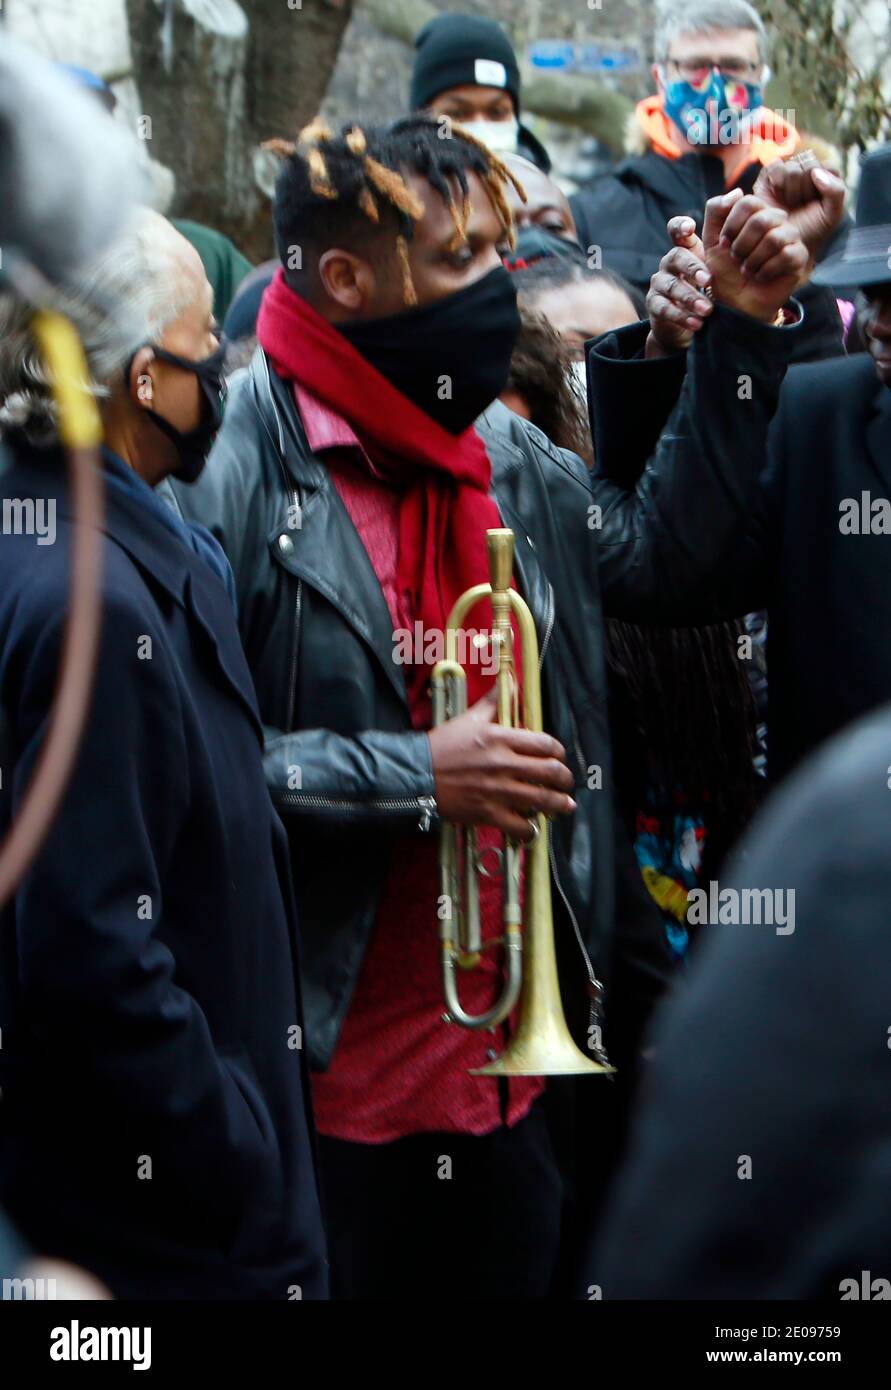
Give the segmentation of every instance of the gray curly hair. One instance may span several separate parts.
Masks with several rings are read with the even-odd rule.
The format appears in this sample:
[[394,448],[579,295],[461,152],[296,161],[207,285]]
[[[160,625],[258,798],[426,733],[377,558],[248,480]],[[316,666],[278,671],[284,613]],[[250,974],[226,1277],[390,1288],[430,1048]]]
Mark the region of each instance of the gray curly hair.
[[[96,399],[106,398],[134,352],[144,344],[157,343],[167,327],[189,306],[195,292],[189,285],[174,243],[174,229],[158,213],[139,208],[118,238],[68,287],[55,291],[48,307],[67,315],[81,336],[90,375],[89,388]],[[31,309],[17,295],[7,292],[0,294],[0,435],[13,428],[23,432],[31,442],[44,447],[57,440],[56,407],[41,358],[30,329]]]
[[769,43],[766,28],[759,14],[747,0],[666,0],[657,6],[654,46],[656,62],[663,63],[667,60],[672,41],[681,35],[710,35],[718,32],[736,30],[752,30],[757,36],[761,63],[767,63],[769,54]]

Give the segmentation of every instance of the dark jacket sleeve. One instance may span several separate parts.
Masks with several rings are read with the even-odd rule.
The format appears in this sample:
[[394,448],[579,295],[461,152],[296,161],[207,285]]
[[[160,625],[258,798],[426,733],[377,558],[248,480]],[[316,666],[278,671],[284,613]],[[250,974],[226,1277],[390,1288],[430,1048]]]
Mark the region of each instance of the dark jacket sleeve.
[[[611,477],[610,461],[620,450],[621,419],[614,400],[602,408],[605,376],[595,346],[591,351],[592,428],[600,449],[592,489],[600,532],[600,571],[605,613],[634,622],[700,623],[736,615],[759,606],[759,569],[767,561],[759,541],[764,529],[761,477],[767,462],[769,425],[776,409],[796,327],[775,329],[719,305],[714,315],[697,336],[687,356],[679,396],[635,482],[623,486]],[[650,366],[661,367],[650,427],[634,424],[630,431],[631,448],[647,448],[678,381],[678,363],[673,359],[653,363],[627,360],[612,364],[629,416],[650,412],[645,373]],[[745,569],[729,566],[728,555],[747,537]]]
[[436,795],[429,739],[426,732],[369,731],[348,737],[323,728],[284,734],[266,727],[264,758],[266,781],[276,806],[282,814],[304,816],[319,821],[359,820],[393,827],[402,834],[413,825],[429,830],[431,809],[425,804]]
[[633,489],[658,443],[659,437],[680,398],[687,370],[687,353],[679,352],[666,357],[646,359],[644,355],[650,322],[645,321],[608,333],[587,346],[588,400],[595,461],[595,476],[608,477],[629,490]]
[[[80,1095],[82,1124],[104,1134],[114,1114],[116,1135],[135,1161],[143,1153],[151,1158],[156,1179],[191,1193],[191,1210],[218,1233],[235,1229],[252,1188],[278,1170],[278,1150],[271,1119],[256,1114],[233,1067],[216,1050],[206,1017],[187,986],[187,974],[165,943],[165,917],[178,909],[164,897],[170,864],[186,851],[179,839],[189,801],[189,754],[184,742],[177,687],[151,605],[117,592],[106,598],[93,695],[73,775],[40,854],[19,888],[14,907],[19,976],[24,1015],[37,1046],[52,1054],[59,1087]],[[63,607],[56,590],[50,603],[31,604],[10,645],[10,666],[22,669],[10,718],[17,740],[14,807],[19,804],[43,742],[55,689],[62,641]],[[138,659],[138,643],[152,638],[151,659]]]

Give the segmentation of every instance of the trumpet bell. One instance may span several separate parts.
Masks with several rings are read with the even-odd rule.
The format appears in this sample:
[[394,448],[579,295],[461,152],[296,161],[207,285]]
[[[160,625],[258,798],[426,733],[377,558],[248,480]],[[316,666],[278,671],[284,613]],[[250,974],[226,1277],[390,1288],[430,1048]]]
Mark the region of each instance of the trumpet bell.
[[472,1071],[472,1075],[499,1076],[610,1074],[616,1069],[584,1054],[572,1038],[566,1021],[558,986],[552,934],[542,937],[535,927],[527,936],[527,958],[519,1007],[518,1027],[500,1056],[483,1067]]
[[602,1064],[588,1057],[577,1047],[565,1026],[552,1018],[544,1029],[539,1023],[533,1028],[526,1016],[521,1016],[520,1026],[505,1051],[496,1059],[483,1067],[471,1070],[470,1075],[495,1077],[500,1076],[532,1076],[598,1074],[610,1074],[616,1072],[614,1067]]

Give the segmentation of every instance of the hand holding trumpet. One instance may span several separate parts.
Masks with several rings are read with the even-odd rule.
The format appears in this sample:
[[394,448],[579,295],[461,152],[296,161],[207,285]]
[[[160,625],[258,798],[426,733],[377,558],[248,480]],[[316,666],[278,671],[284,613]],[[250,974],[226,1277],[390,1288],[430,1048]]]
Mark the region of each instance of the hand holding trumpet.
[[516,841],[529,842],[534,832],[527,817],[539,810],[547,815],[572,813],[576,806],[570,794],[574,783],[562,744],[546,733],[535,733],[523,728],[501,727],[496,721],[496,702],[493,690],[462,714],[431,730],[429,735],[439,814],[445,820],[474,825],[492,825]]

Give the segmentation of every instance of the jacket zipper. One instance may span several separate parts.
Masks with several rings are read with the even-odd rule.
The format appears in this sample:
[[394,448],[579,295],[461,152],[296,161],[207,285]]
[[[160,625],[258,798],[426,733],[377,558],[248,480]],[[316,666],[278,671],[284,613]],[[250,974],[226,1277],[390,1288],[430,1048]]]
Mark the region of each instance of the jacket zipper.
[[577,721],[574,712],[570,707],[570,717],[572,725],[574,750],[577,760],[580,775],[583,783],[587,775],[587,768],[584,762],[579,741]]
[[344,810],[372,807],[378,810],[399,812],[418,810],[420,814],[418,823],[421,830],[425,832],[429,830],[437,810],[435,797],[423,795],[418,797],[396,798],[374,798],[361,801],[347,798],[327,797],[299,792],[288,792],[279,794],[276,799],[287,804],[296,804],[321,808]]
[[[296,578],[297,585],[294,610],[291,659],[290,664],[285,727],[286,732],[293,732],[300,629],[302,606],[302,579]],[[279,461],[287,495],[288,491],[288,477],[284,454],[284,438],[282,426],[272,392],[267,362],[264,355],[263,359],[265,383],[270,405],[275,418],[278,434],[278,449]],[[299,490],[295,488],[289,492],[296,515],[300,515],[302,511]]]
[[545,653],[550,640],[554,622],[555,612],[555,606],[552,586],[548,580],[547,584],[548,596],[548,605],[546,611],[546,627],[545,634],[539,655],[539,673],[542,669]]
[[[292,656],[290,668],[286,729],[289,732],[293,731],[296,696],[296,687],[298,656],[302,601],[302,581],[297,578],[297,585],[294,612],[292,646]],[[294,498],[298,497],[295,491]]]

